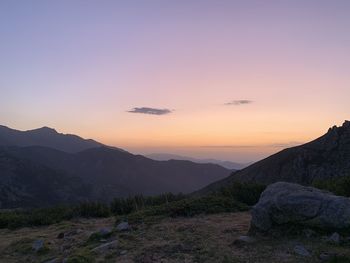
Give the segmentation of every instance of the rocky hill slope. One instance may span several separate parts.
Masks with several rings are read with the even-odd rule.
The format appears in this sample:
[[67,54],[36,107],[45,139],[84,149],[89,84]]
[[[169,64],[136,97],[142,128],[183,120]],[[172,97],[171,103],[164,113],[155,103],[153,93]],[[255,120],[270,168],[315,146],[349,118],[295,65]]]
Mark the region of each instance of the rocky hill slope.
[[214,183],[203,189],[199,192],[203,193],[221,188],[236,181],[245,182],[253,182],[265,184],[269,184],[280,181],[292,182],[307,185],[311,184],[314,180],[321,180],[330,178],[350,175],[350,121],[345,121],[341,127],[335,126],[329,129],[327,133],[320,137],[308,143],[283,150],[240,171],[232,173],[230,177]]

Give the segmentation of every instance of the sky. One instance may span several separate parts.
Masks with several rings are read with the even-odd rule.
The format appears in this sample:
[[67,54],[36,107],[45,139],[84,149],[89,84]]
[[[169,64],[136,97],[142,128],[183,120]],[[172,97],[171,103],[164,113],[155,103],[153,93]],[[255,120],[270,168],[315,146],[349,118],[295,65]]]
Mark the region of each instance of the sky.
[[346,0],[274,0],[211,1],[189,0],[160,1],[152,0],[102,1],[81,0],[1,0],[0,8],[0,124],[23,130],[48,126],[64,133],[76,134],[137,153],[167,152],[201,158],[214,158],[242,162],[252,162],[288,147],[309,141],[325,133],[330,126],[341,125],[345,119],[349,119],[350,103],[350,1]]

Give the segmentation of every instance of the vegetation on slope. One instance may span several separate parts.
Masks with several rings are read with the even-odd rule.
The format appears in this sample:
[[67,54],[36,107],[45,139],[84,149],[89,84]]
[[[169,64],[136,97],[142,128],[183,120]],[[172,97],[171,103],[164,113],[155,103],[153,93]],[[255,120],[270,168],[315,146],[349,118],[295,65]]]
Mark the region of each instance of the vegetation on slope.
[[96,217],[107,217],[115,215],[119,218],[126,218],[130,220],[142,220],[146,218],[159,217],[190,217],[199,214],[211,214],[215,213],[243,211],[249,209],[249,206],[255,204],[258,200],[261,193],[264,189],[264,186],[253,184],[243,184],[237,183],[233,185],[206,196],[198,197],[191,197],[180,194],[176,195],[169,193],[156,196],[147,197],[140,195],[132,197],[114,199],[110,204],[98,203],[96,202],[82,203],[78,205],[64,206],[57,206],[49,208],[34,209],[28,210],[12,210],[0,212],[0,228],[16,228],[28,226],[33,226],[48,225],[75,218],[81,217],[85,218]]
[[318,180],[313,183],[313,186],[320,189],[326,190],[332,192],[337,195],[342,196],[350,197],[350,176],[345,176],[343,177],[338,177],[325,180]]

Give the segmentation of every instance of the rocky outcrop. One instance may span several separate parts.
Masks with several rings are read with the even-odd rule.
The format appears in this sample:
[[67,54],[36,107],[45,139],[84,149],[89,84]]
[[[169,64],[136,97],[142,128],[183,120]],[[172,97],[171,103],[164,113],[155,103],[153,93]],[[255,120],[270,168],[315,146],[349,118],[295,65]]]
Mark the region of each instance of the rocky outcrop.
[[326,229],[343,229],[350,228],[350,198],[336,196],[329,192],[319,190],[315,188],[302,186],[297,184],[280,182],[269,185],[262,194],[258,203],[253,207],[252,212],[251,230],[265,232],[275,227],[291,224],[296,225],[303,225],[309,227],[314,227]]
[[326,134],[308,143],[294,147],[285,149],[260,161],[255,163],[244,169],[233,173],[229,177],[214,183],[200,190],[199,193],[206,194],[206,193],[218,190],[237,181],[242,182],[251,182],[264,184],[268,185],[273,183],[282,181],[296,183],[306,185],[310,185],[316,180],[321,180],[344,176],[350,176],[350,121],[345,121],[341,127],[334,126],[328,130]]

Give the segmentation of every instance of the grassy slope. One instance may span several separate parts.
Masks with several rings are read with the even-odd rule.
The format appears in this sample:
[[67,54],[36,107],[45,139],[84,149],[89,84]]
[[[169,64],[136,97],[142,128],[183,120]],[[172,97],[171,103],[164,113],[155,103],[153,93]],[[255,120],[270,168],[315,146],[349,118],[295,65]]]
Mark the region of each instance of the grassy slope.
[[[91,249],[101,244],[99,240],[88,241],[90,234],[105,226],[113,226],[115,221],[114,217],[102,219],[83,219],[63,222],[49,226],[33,228],[24,228],[16,230],[0,229],[0,262],[43,262],[48,259],[57,258],[70,258],[69,262],[144,262],[221,262],[225,263],[232,262],[319,262],[318,257],[322,251],[335,252],[346,255],[350,258],[350,250],[344,246],[332,246],[321,240],[321,238],[261,237],[255,244],[243,246],[234,245],[234,240],[248,231],[250,222],[250,212],[238,212],[207,215],[200,215],[189,218],[164,218],[151,224],[135,224],[132,231],[121,233],[115,232],[109,239],[117,239],[119,243],[117,248],[100,254],[91,252]],[[293,246],[301,243],[313,253],[313,258],[303,258],[296,256],[293,252]],[[45,240],[47,249],[41,253],[36,253],[31,250],[32,241],[40,238]],[[57,235],[62,232],[68,233],[72,231],[74,232],[65,239],[57,239]],[[73,233],[79,228],[82,232]],[[74,259],[80,258],[81,261],[74,261]]]

